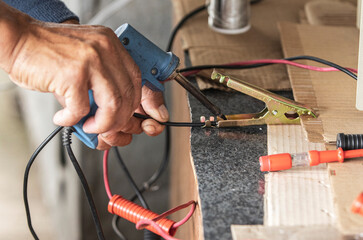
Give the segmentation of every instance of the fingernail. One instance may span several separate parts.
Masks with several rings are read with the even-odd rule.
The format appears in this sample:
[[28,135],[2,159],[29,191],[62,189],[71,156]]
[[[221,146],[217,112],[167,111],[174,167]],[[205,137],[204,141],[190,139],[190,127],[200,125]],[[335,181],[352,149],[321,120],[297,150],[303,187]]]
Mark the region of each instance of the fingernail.
[[164,104],[163,104],[158,108],[159,112],[160,115],[163,120],[168,120],[169,116],[168,110],[166,108]]
[[152,125],[147,125],[145,126],[144,127],[144,131],[148,133],[149,134],[154,134],[156,130],[154,126]]
[[106,138],[110,135],[107,133],[103,133],[100,135],[104,138]]
[[62,119],[61,118],[60,114],[56,113],[53,118],[53,122],[57,125],[60,125]]

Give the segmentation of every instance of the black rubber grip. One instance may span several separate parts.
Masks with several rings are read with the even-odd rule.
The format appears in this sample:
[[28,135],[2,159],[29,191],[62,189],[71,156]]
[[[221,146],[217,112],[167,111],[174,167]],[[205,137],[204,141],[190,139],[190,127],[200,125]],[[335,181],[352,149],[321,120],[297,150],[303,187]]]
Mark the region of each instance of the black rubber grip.
[[337,139],[336,144],[337,148],[341,148],[344,150],[363,149],[363,134],[348,134],[341,133],[337,134]]

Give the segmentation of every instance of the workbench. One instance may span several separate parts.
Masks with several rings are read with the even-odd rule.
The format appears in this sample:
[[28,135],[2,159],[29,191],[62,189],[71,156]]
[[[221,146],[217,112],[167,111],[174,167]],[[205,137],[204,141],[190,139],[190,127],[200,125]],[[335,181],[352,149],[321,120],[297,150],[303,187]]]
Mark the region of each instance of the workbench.
[[[199,203],[193,218],[185,225],[180,228],[176,236],[182,239],[232,239],[231,228],[232,224],[246,225],[263,224],[264,212],[264,175],[260,170],[258,157],[267,154],[267,126],[249,126],[244,128],[230,129],[172,128],[171,175],[171,206],[175,206],[193,199]],[[211,101],[221,108],[224,114],[251,113],[257,112],[263,109],[264,103],[253,98],[237,92],[226,92],[214,90],[203,91]],[[210,112],[204,107],[192,96],[188,95],[183,88],[173,83],[172,90],[173,102],[172,106],[172,121],[199,121],[200,116],[210,117]],[[182,32],[177,39],[173,50],[179,57],[185,54],[182,48],[183,38]],[[190,58],[186,53],[184,60],[185,65],[190,65]],[[181,218],[186,211],[176,214],[175,218]],[[279,92],[286,95],[292,95],[288,92]]]
[[[177,148],[181,147],[178,154],[180,158],[175,159],[172,153],[172,176],[176,177],[171,185],[172,204],[178,201],[180,195],[184,200],[188,197],[198,200],[199,211],[197,213],[199,219],[193,221],[195,233],[201,234],[203,228],[204,239],[232,239],[230,228],[231,224],[263,224],[264,178],[259,168],[258,156],[267,154],[267,146],[266,126],[250,126],[245,128],[233,129],[204,129],[200,128],[186,129],[174,129],[172,145]],[[264,104],[248,96],[237,93],[223,93],[217,90],[205,91],[207,96],[229,113],[239,113],[256,112],[262,109]],[[193,121],[198,121],[200,116],[209,116],[209,112],[192,96],[188,96]],[[179,138],[178,131],[190,132],[190,146],[185,146],[189,139]],[[189,237],[184,235],[182,239],[202,239],[196,236],[189,235]],[[191,194],[198,191],[197,195]],[[182,173],[179,169],[185,169]],[[181,155],[186,156],[184,160]]]
[[[184,226],[180,227],[179,231],[176,236],[182,239],[232,239],[231,225],[261,225],[266,224],[266,217],[264,213],[268,204],[270,212],[274,199],[267,201],[265,197],[265,176],[260,170],[258,158],[268,154],[267,137],[268,133],[267,126],[250,126],[242,128],[226,129],[176,128],[172,130],[171,173],[171,206],[175,206],[193,199],[198,202],[197,209],[192,219]],[[191,36],[182,35],[193,33],[192,27],[179,34],[173,52],[180,56],[185,56],[184,64],[188,66],[195,63],[202,64],[201,57],[189,54],[204,53],[199,55],[210,56],[210,61],[215,64],[223,55],[216,46],[212,47],[210,38],[198,43]],[[203,91],[210,100],[221,108],[224,114],[251,113],[258,112],[264,107],[263,103],[243,94],[236,92],[226,92],[210,89]],[[200,116],[210,117],[210,113],[195,99],[187,94],[181,87],[173,83],[172,90],[173,102],[171,106],[173,110],[172,121],[199,121]],[[325,192],[320,195],[326,200],[327,216],[317,215],[317,222],[321,223],[322,228],[316,228],[328,239],[336,233],[334,228],[329,228],[336,219],[331,212],[333,208],[332,197]],[[301,129],[293,127],[281,131],[280,141],[292,141],[295,148],[285,148],[294,151],[304,149],[306,144],[311,148],[323,149],[323,144],[308,144],[300,134]],[[238,59],[238,53],[247,53],[247,55],[240,55],[240,60],[246,60],[262,58],[283,58],[282,48],[278,47],[276,51],[263,51],[259,52],[251,47],[250,51],[257,55],[248,55],[249,49],[238,49],[234,56],[226,44],[225,50]],[[267,77],[288,79],[285,67],[281,68],[270,69],[271,75],[260,73],[261,77],[255,72],[250,75],[257,79],[257,85],[271,87],[268,81],[264,82]],[[319,169],[304,172],[318,178],[311,184],[323,183],[317,176],[321,177],[328,181],[326,165]],[[262,44],[267,44],[271,39],[271,45],[280,46],[279,37],[275,38],[275,33],[270,32]],[[181,6],[186,8],[188,0],[174,1],[175,12],[180,20]],[[272,217],[267,221],[270,226],[294,226],[284,222],[274,221]],[[289,13],[288,20],[295,20],[299,23],[292,15],[299,19],[299,11],[295,10]],[[281,95],[292,98],[291,90],[276,92]],[[293,193],[291,185],[284,185],[287,195]],[[306,1],[294,1],[302,10]],[[175,218],[180,219],[185,215],[186,211],[175,214]],[[313,214],[301,217],[301,222],[310,219]],[[282,81],[279,89],[283,89],[290,84]],[[307,177],[295,173],[298,181]],[[293,138],[289,139],[290,135],[283,131],[291,129]],[[195,17],[200,20],[205,17],[206,13]],[[272,75],[277,72],[281,72],[287,76]],[[289,5],[289,1],[280,0],[282,4]],[[261,6],[265,3],[268,7],[271,1],[266,0]],[[211,57],[218,51],[218,58]],[[293,205],[282,201],[278,204]],[[275,15],[284,15],[280,11]],[[312,201],[318,199],[317,194]],[[252,30],[255,25],[252,20]],[[212,52],[208,55],[208,48]],[[273,127],[271,132],[277,131]],[[277,187],[272,189],[276,193]],[[319,190],[313,189],[309,193]],[[275,146],[273,143],[269,150]]]

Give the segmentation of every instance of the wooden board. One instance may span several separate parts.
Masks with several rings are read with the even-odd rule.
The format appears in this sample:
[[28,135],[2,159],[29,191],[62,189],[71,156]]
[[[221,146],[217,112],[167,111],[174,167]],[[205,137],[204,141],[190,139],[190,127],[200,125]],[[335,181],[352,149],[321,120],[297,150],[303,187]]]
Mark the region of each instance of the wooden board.
[[[198,187],[193,160],[191,156],[190,135],[190,128],[171,128],[171,149],[170,156],[171,160],[170,181],[170,208],[183,204],[191,200],[199,201]],[[190,122],[190,110],[186,90],[174,81],[173,80],[167,90],[171,90],[172,102],[170,107],[171,111],[171,121],[181,121]],[[180,239],[191,239],[200,240],[204,239],[203,233],[202,216],[201,210],[198,205],[191,219],[177,230],[176,237]],[[179,220],[185,217],[189,209],[184,209],[186,210],[179,211],[172,215],[172,219],[177,219]],[[177,37],[175,41],[177,51],[176,54],[183,56],[183,51],[180,46],[181,42],[180,38]],[[181,65],[184,66],[184,59],[181,59]]]

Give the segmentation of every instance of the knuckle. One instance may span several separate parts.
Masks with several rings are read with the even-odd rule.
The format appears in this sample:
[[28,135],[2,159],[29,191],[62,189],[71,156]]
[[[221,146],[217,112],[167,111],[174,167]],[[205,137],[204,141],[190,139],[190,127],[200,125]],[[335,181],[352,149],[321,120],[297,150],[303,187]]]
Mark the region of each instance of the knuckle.
[[83,56],[83,62],[95,61],[100,58],[97,50],[98,46],[98,43],[95,41],[89,41],[81,50],[81,52]]
[[[131,100],[135,101],[136,99],[134,98],[138,95],[136,95],[135,87],[131,84],[127,84],[129,85],[125,87],[122,93],[122,98],[129,101]],[[133,107],[133,104],[132,105]]]
[[132,84],[128,84],[124,89],[123,94],[125,97],[130,97],[134,95],[135,93],[135,88]]
[[130,134],[129,134],[125,135],[125,136],[122,143],[120,143],[122,144],[118,146],[122,146],[129,145],[132,141],[132,135]]
[[117,94],[118,95],[115,95],[109,100],[108,105],[109,106],[107,106],[112,113],[116,113],[121,107],[122,102],[122,98],[121,95]]
[[73,109],[72,114],[74,117],[78,119],[79,117],[79,119],[87,115],[89,111],[89,109],[87,108],[81,107],[83,108],[79,108]]
[[99,142],[97,148],[99,150],[106,150],[111,148],[111,146],[101,139],[100,138],[99,136]]
[[140,83],[141,84],[142,75],[140,69],[137,65],[136,63],[134,64],[133,65],[132,73],[133,75],[133,79],[134,79]]
[[107,50],[111,50],[113,49],[113,45],[109,36],[102,34],[100,35],[99,35],[97,40],[99,44],[103,48]]
[[134,122],[132,123],[130,122],[127,124],[123,127],[122,127],[121,131],[126,133],[139,134],[142,132],[141,126],[141,122]]
[[132,136],[133,135],[124,133],[118,132],[120,133],[116,133],[109,136],[105,139],[103,140],[108,144],[106,145],[115,146],[124,146],[130,144],[132,140]]
[[100,30],[101,33],[106,36],[110,36],[111,34],[111,36],[115,35],[112,29],[108,27],[104,27],[104,25]]
[[71,76],[67,76],[71,78],[69,79],[72,79],[72,87],[74,88],[74,92],[77,92],[78,89],[83,87],[84,86],[85,86],[87,80],[86,79],[86,74],[87,76],[86,70],[84,65],[79,65],[70,70],[69,72]]
[[73,111],[73,115],[79,117],[83,117],[87,115],[88,111],[88,109],[84,108],[77,108],[77,109]]

